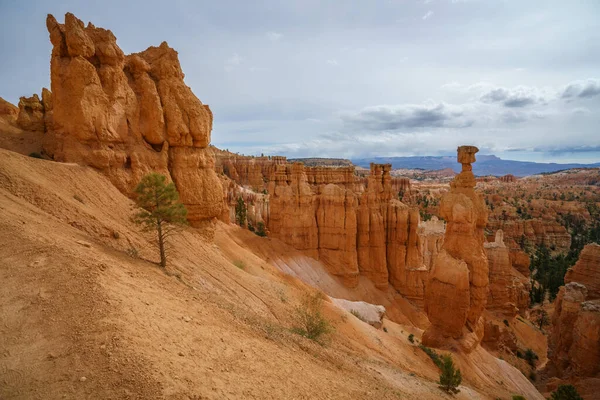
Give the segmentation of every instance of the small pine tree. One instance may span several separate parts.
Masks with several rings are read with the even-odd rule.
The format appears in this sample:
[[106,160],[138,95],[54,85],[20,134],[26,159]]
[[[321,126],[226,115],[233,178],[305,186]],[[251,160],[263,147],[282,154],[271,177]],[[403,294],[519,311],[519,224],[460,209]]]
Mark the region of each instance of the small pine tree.
[[532,368],[535,368],[536,362],[539,358],[538,356],[532,349],[528,348],[525,353],[524,356],[525,359],[529,364]]
[[257,225],[256,235],[263,237],[267,236],[265,226],[266,225],[262,222],[258,222]]
[[236,221],[238,225],[243,226],[246,224],[246,219],[247,209],[244,201],[242,197],[240,196],[239,195],[235,208],[235,215]]
[[458,387],[462,381],[462,377],[460,369],[455,369],[455,367],[451,356],[447,355],[442,356],[442,361],[440,378],[439,382],[442,389],[449,393],[458,393],[459,391]]
[[573,385],[559,385],[558,389],[551,394],[551,400],[584,400],[579,394]]
[[174,231],[176,227],[187,224],[187,211],[185,207],[179,200],[179,196],[174,184],[172,182],[167,184],[165,176],[157,173],[152,173],[143,177],[140,182],[134,190],[137,195],[136,203],[140,209],[134,216],[134,222],[143,226],[144,230],[157,231],[157,242],[160,253],[160,264],[162,268],[166,268],[167,258],[165,247],[167,239]]

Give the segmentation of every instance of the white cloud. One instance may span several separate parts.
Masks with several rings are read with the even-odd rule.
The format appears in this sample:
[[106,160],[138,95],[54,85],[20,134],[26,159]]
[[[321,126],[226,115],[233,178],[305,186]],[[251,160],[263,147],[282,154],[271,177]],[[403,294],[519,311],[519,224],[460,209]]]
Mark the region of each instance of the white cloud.
[[422,18],[423,20],[427,20],[428,19],[434,14],[431,10],[427,12]]
[[441,89],[446,90],[453,90],[461,88],[462,86],[459,82],[455,81],[451,81],[453,82],[449,82],[441,86]]
[[283,34],[277,32],[271,31],[266,33],[267,38],[272,41],[276,41],[280,40],[283,36]]
[[336,66],[340,65],[339,64],[338,61],[334,59],[330,59],[325,62],[329,65]]
[[226,71],[231,71],[241,64],[243,62],[243,58],[238,54],[234,53],[231,57],[227,59],[225,63],[225,67],[224,67]]

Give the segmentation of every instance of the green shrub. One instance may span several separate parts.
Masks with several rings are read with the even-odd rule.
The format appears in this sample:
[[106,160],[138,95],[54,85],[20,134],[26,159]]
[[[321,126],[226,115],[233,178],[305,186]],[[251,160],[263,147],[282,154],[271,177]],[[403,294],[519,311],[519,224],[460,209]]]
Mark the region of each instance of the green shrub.
[[42,157],[40,153],[36,152],[33,152],[29,154],[29,157],[35,158],[42,159]]
[[513,395],[512,398],[512,400],[525,400],[527,399],[523,396],[519,395]]
[[425,346],[421,344],[419,347],[421,349],[430,357],[436,366],[441,369],[443,364],[441,359],[439,355],[432,349]]
[[558,389],[551,394],[551,400],[583,400],[583,398],[579,395],[577,391],[573,385],[559,385]]
[[458,388],[462,380],[460,369],[456,369],[453,363],[451,356],[445,354],[442,358],[442,362],[440,378],[439,383],[442,389],[449,393],[457,393],[460,391]]
[[238,268],[242,270],[246,269],[245,268],[245,263],[243,261],[239,260],[235,260],[234,262],[233,260],[233,265],[234,265]]
[[505,325],[505,326],[509,327],[509,323],[507,319],[504,319],[503,322]]
[[414,335],[412,334],[411,333],[408,337],[408,339],[410,343],[414,343]]
[[265,237],[267,236],[265,226],[266,225],[262,222],[258,222],[256,232],[255,232],[258,236]]
[[293,332],[312,340],[320,343],[324,336],[331,332],[332,328],[329,322],[325,318],[322,313],[323,303],[323,295],[319,292],[312,294],[306,294],[303,298],[300,305],[295,310],[298,326],[292,329]]
[[517,357],[522,359],[523,357],[524,359],[523,353],[518,349],[517,348],[516,355]]
[[537,360],[539,359],[538,355],[531,349],[527,349],[524,355],[524,359],[528,362],[531,367],[534,368]]

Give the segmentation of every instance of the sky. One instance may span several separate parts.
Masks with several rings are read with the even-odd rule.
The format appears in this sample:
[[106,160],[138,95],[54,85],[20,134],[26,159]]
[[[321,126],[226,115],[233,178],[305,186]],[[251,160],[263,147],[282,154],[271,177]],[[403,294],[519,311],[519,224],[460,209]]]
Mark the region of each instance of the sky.
[[165,41],[178,51],[187,86],[214,112],[213,145],[244,154],[277,154],[292,157],[331,157],[358,158],[378,156],[453,155],[460,144],[478,145],[481,154],[494,154],[506,159],[551,162],[600,162],[600,1],[506,0],[355,0],[161,1],[0,0],[0,96],[16,104],[20,96],[36,93],[49,86],[49,61],[51,48],[44,20],[49,12],[62,22],[67,11],[86,22],[112,30],[126,55]]

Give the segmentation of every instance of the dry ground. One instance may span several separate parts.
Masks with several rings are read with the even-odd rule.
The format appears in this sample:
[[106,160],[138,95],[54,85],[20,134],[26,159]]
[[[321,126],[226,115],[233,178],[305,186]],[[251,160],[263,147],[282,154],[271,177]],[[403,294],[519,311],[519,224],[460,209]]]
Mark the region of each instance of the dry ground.
[[[187,228],[176,236],[171,251],[171,264],[167,272],[158,269],[150,237],[141,233],[130,221],[132,202],[115,189],[106,178],[89,168],[26,157],[0,149],[0,399],[240,399],[427,399],[450,398],[437,388],[438,369],[425,354],[406,339],[410,331],[419,339],[423,317],[402,299],[386,292],[378,293],[364,281],[356,291],[348,291],[323,272],[323,266],[273,239],[259,238],[234,226],[218,223],[214,242],[209,233]],[[389,306],[392,320],[385,320],[386,333],[368,325],[327,302],[324,312],[336,329],[324,346],[289,332],[295,323],[294,308],[303,294],[312,289],[302,279],[337,297],[363,298]],[[510,399],[512,394],[523,394],[528,400],[542,398],[532,385],[514,368],[480,348],[469,356],[454,355],[465,376],[458,399],[497,398]]]

